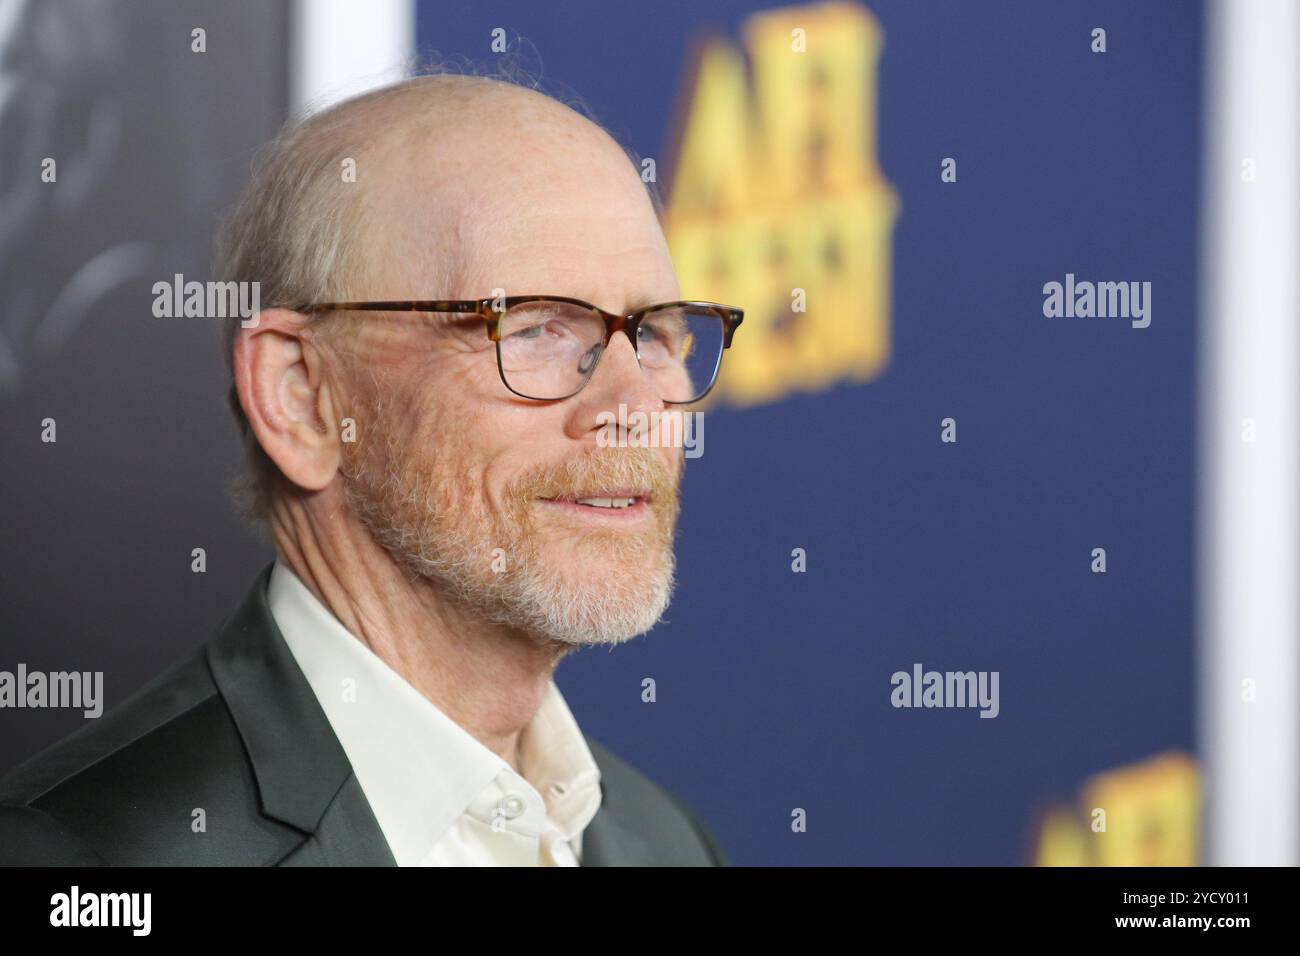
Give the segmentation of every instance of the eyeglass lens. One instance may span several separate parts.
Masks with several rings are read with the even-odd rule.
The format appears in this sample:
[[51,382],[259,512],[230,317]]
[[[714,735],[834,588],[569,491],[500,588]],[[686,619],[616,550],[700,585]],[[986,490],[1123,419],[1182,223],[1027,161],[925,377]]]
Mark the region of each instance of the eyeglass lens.
[[[519,304],[508,309],[500,322],[498,348],[502,373],[510,390],[531,398],[549,400],[567,397],[580,390],[595,371],[604,347],[606,323],[597,312],[569,303],[543,301]],[[688,306],[674,306],[645,313],[637,330],[637,355],[641,368],[655,381],[663,402],[690,403],[709,390],[717,373],[723,349],[724,323],[715,313]]]

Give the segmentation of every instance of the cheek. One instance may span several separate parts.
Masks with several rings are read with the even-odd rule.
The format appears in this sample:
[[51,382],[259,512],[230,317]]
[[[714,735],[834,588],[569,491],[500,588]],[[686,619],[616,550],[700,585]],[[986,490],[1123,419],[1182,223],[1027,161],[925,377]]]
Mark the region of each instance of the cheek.
[[473,452],[484,465],[482,475],[484,494],[495,509],[506,507],[511,484],[538,470],[559,465],[573,451],[563,433],[563,417],[542,406],[515,407],[512,400],[482,410],[476,419],[476,438],[480,447]]
[[422,364],[422,373],[432,382],[436,382],[440,392],[466,405],[481,407],[483,403],[491,402],[507,394],[500,381],[494,350],[462,351],[434,355]]

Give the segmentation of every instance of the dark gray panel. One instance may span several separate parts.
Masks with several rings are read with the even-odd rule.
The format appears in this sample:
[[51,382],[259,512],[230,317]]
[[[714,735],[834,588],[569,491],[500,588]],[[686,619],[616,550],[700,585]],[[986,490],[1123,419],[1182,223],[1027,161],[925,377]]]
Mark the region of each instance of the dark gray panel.
[[[225,489],[239,462],[238,440],[224,402],[216,320],[154,318],[151,286],[180,272],[188,279],[210,279],[212,240],[217,217],[228,209],[245,181],[255,149],[271,137],[286,114],[288,6],[283,0],[209,3],[156,0],[118,4],[61,0],[0,5],[0,459],[0,515],[0,669],[104,671],[105,706],[111,706],[201,642],[229,611],[271,552],[233,517]],[[0,771],[83,723],[80,710],[0,710]],[[189,552],[206,548],[209,573],[191,573]],[[47,417],[57,420],[57,444],[42,444],[40,422]],[[41,182],[42,158],[57,159],[57,183]],[[191,51],[191,30],[206,30],[206,53]]]

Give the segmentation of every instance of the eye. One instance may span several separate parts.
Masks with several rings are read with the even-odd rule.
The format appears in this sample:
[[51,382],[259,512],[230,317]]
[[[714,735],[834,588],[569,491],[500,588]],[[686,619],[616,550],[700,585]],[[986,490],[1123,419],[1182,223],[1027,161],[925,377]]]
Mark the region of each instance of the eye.
[[564,336],[570,334],[573,321],[570,316],[554,308],[546,306],[524,306],[507,313],[503,331],[504,336],[519,341],[536,341],[545,334],[554,337]]

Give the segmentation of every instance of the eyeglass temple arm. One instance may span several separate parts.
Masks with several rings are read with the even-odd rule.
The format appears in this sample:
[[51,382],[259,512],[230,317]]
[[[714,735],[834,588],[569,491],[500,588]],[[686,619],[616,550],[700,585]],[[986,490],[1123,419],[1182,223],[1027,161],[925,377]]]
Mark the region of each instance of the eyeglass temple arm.
[[482,311],[484,300],[397,300],[393,301],[373,301],[322,303],[315,303],[297,306],[294,310],[300,312],[350,311],[402,311],[474,313]]

